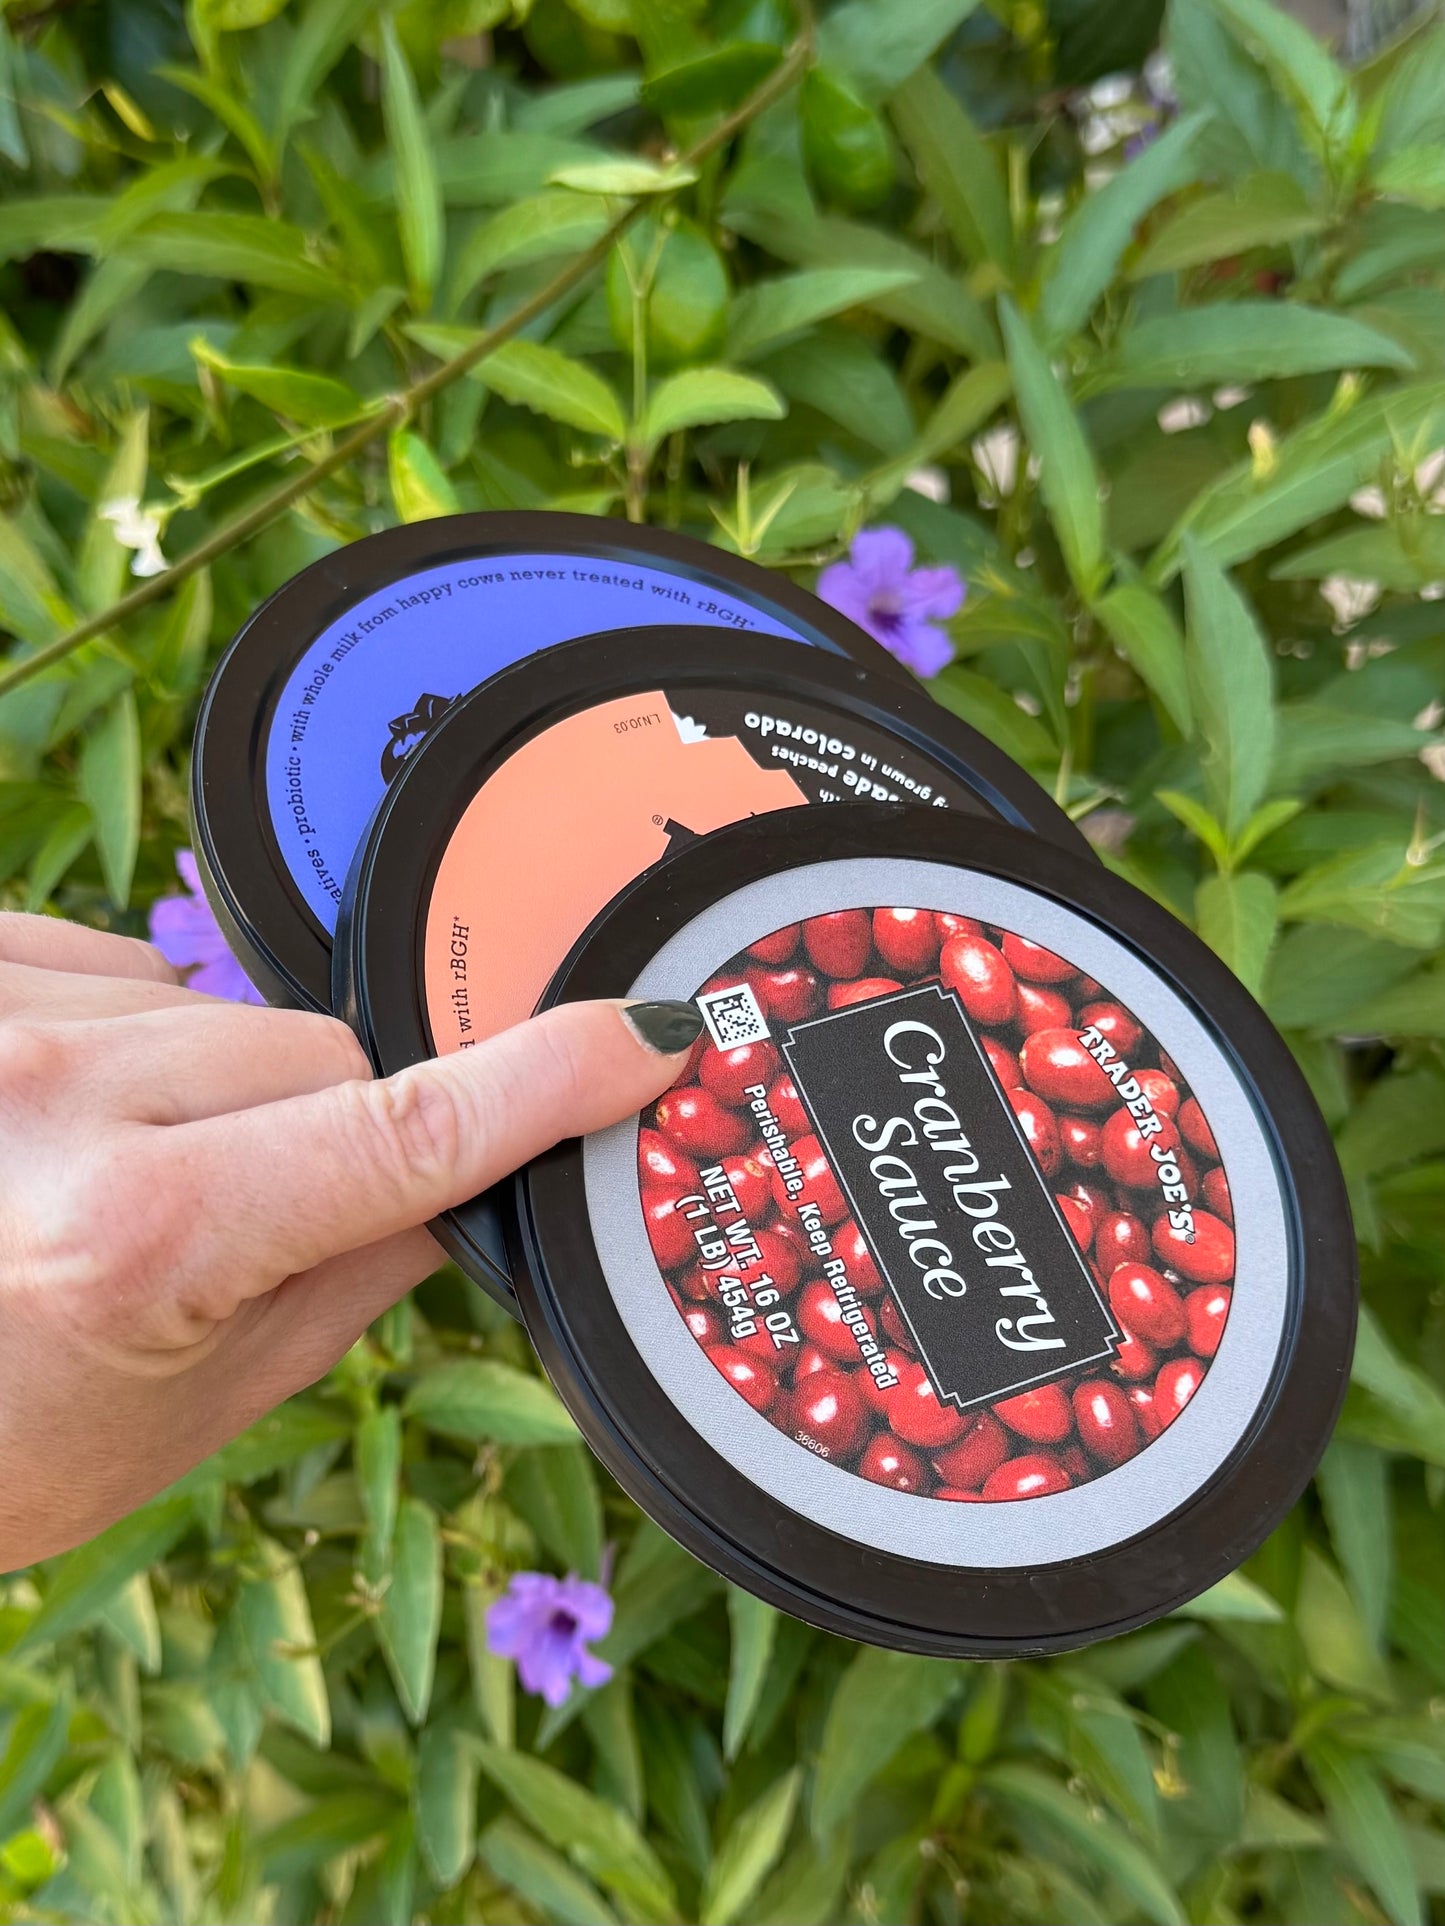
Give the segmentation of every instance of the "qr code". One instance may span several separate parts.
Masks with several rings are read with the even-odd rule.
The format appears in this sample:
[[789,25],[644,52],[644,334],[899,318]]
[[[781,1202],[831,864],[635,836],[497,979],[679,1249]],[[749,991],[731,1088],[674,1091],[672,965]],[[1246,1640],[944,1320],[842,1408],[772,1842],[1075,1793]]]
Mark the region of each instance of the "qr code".
[[697,997],[697,1003],[709,1033],[717,1047],[725,1050],[766,1040],[770,1034],[765,1019],[750,985],[746,982]]

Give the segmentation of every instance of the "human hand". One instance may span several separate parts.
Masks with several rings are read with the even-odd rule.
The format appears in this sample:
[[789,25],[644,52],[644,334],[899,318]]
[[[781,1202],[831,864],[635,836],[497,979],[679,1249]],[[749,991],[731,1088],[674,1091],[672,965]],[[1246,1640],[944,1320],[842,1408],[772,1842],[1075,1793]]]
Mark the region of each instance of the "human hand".
[[590,1132],[640,1109],[669,1085],[700,1026],[689,1006],[588,1003],[557,1008],[474,1049],[376,1081],[352,1032],[332,1017],[227,1003],[184,989],[150,946],[39,916],[0,915],[0,1448],[0,1570],[13,1569],[81,1542],[139,1504],[335,1363],[371,1321],[442,1260],[424,1222],[479,1192],[560,1138]]

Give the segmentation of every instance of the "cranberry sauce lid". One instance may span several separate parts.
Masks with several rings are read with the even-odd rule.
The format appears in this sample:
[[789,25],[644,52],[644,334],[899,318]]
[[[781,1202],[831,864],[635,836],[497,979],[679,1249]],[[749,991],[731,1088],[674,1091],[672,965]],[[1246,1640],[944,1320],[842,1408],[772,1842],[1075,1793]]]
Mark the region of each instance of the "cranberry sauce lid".
[[691,538],[633,528],[604,518],[558,513],[476,513],[427,521],[362,539],[310,566],[269,599],[239,632],[215,673],[198,721],[192,781],[197,856],[214,908],[252,978],[272,1001],[327,1007],[331,941],[346,872],[372,812],[406,757],[450,703],[500,669],[557,642],[615,627],[684,622],[777,635],[855,657],[888,674],[904,674],[879,646],[834,610],[780,576]]
[[1301,1492],[1326,1442],[1347,1382],[1357,1306],[1351,1221],[1327,1130],[1286,1047],[1242,987],[1190,932],[1127,884],[1039,837],[908,805],[769,816],[733,826],[680,851],[611,904],[570,955],[547,1001],[611,994],[696,999],[708,1026],[677,1086],[639,1118],[550,1152],[517,1177],[509,1233],[521,1312],[549,1373],[599,1457],[652,1518],[729,1578],[828,1630],[917,1651],[1002,1656],[1065,1648],[1118,1632],[1177,1607],[1248,1557]]
[[[851,798],[916,798],[935,813],[1007,820],[1063,842],[1076,866],[1094,867],[1087,842],[1039,786],[997,749],[900,677],[873,675],[857,664],[770,638],[694,628],[653,628],[580,639],[510,668],[448,713],[388,791],[359,853],[338,924],[333,995],[381,1072],[470,1046],[531,1014],[572,945],[611,898],[674,847],[744,816]],[[510,1294],[494,1208],[482,1200],[451,1215],[437,1232],[465,1270],[485,1285]]]

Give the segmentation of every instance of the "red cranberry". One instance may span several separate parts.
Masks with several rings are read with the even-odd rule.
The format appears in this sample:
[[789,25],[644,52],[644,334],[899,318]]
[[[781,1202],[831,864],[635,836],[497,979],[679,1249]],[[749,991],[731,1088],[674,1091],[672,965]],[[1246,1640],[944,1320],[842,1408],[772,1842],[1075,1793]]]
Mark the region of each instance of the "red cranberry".
[[[814,1279],[805,1284],[797,1301],[795,1316],[803,1335],[828,1355],[838,1361],[853,1364],[859,1362],[859,1350],[850,1325],[844,1321],[841,1307],[835,1294],[826,1280]],[[868,1329],[875,1335],[870,1318]]]
[[890,1420],[894,1402],[899,1396],[904,1376],[909,1366],[909,1359],[896,1350],[888,1349],[885,1354],[887,1363],[898,1383],[887,1389],[883,1388],[868,1370],[860,1370],[856,1375],[856,1382],[861,1395],[869,1408],[886,1422]]
[[1034,983],[1059,983],[1077,974],[1073,964],[1028,939],[1009,931],[1002,936],[1002,952],[1017,976]]
[[810,970],[799,967],[749,971],[749,980],[765,1013],[781,1023],[797,1023],[814,1014],[821,1001],[821,989],[817,976]]
[[1216,1166],[1205,1173],[1200,1189],[1203,1200],[1210,1211],[1232,1227],[1234,1222],[1231,1196],[1223,1167]]
[[672,1281],[681,1296],[693,1302],[712,1303],[717,1301],[717,1287],[715,1274],[704,1270],[700,1262],[690,1264],[680,1271]]
[[736,1349],[764,1362],[771,1368],[780,1373],[784,1370],[784,1361],[773,1342],[772,1335],[760,1321],[750,1334],[733,1336],[729,1340]]
[[696,1158],[717,1158],[743,1149],[751,1139],[749,1129],[743,1119],[723,1106],[710,1091],[695,1085],[666,1093],[656,1104],[656,1116],[659,1127],[667,1136]]
[[1057,1127],[1051,1112],[1043,1100],[1026,1090],[1010,1090],[1005,1093],[1021,1125],[1025,1138],[1045,1177],[1053,1177],[1062,1162],[1062,1150]]
[[[774,1172],[753,1157],[731,1156],[723,1160],[721,1173],[732,1189],[741,1215],[752,1228],[761,1225],[770,1213],[772,1198],[771,1185]],[[719,1221],[731,1221],[731,1213]]]
[[875,910],[872,921],[873,943],[882,962],[889,968],[911,978],[933,968],[938,958],[940,939],[934,913],[915,909],[895,908]]
[[1150,1261],[1153,1254],[1148,1228],[1139,1217],[1127,1212],[1115,1211],[1106,1213],[1100,1220],[1095,1234],[1095,1256],[1106,1277],[1121,1263]]
[[1039,1032],[1066,1027],[1070,1021],[1070,1009],[1066,999],[1058,991],[1021,981],[1017,987],[1017,1024],[1027,1037]]
[[789,1428],[795,1433],[804,1432],[833,1459],[846,1459],[854,1454],[867,1434],[868,1426],[865,1406],[849,1374],[835,1370],[820,1370],[809,1375],[796,1389],[789,1404],[787,1415]]
[[860,1296],[872,1298],[883,1290],[883,1281],[878,1271],[871,1252],[856,1223],[849,1218],[831,1234],[834,1254],[844,1263],[847,1281]]
[[1017,1055],[998,1042],[992,1036],[984,1034],[981,1039],[984,1050],[996,1077],[1005,1090],[1024,1088],[1024,1078]]
[[982,1492],[943,1486],[937,1486],[929,1495],[934,1498],[955,1502],[982,1502]]
[[885,1293],[879,1303],[879,1317],[884,1331],[890,1341],[911,1357],[916,1354],[912,1336],[891,1294]]
[[936,912],[934,919],[940,943],[946,943],[955,936],[982,937],[984,928],[978,921],[969,917],[950,913]]
[[804,947],[809,958],[818,969],[833,978],[850,979],[858,977],[870,955],[872,947],[872,922],[867,911],[856,909],[817,915],[803,924]]
[[1149,1136],[1141,1134],[1137,1120],[1122,1106],[1105,1121],[1101,1135],[1101,1149],[1104,1168],[1116,1182],[1131,1188],[1157,1190],[1157,1164],[1151,1153],[1151,1146],[1172,1150],[1177,1149],[1178,1137],[1172,1125],[1165,1121],[1161,1131]]
[[793,954],[796,948],[800,932],[799,926],[795,924],[785,927],[751,944],[748,949],[748,956],[768,966],[777,966],[786,962]]
[[1007,1433],[995,1417],[988,1411],[973,1411],[965,1415],[965,1431],[957,1441],[934,1455],[933,1464],[939,1476],[948,1486],[977,1489],[1005,1461],[1011,1449]]
[[1179,1295],[1154,1267],[1136,1262],[1118,1266],[1109,1277],[1108,1290],[1110,1304],[1119,1324],[1166,1350],[1181,1340],[1185,1331],[1184,1308]]
[[1233,1291],[1226,1285],[1204,1285],[1190,1292],[1184,1300],[1187,1340],[1191,1351],[1199,1358],[1212,1359],[1217,1351],[1229,1313]]
[[1000,952],[979,935],[958,935],[945,942],[940,957],[940,973],[943,984],[957,993],[967,1013],[975,1022],[988,1026],[1010,1023],[1016,1014],[1018,997],[1014,974]]
[[1142,1384],[1132,1384],[1127,1391],[1126,1396],[1143,1439],[1147,1443],[1158,1437],[1163,1429],[1163,1423],[1152,1386]]
[[1079,973],[1074,991],[1076,1001],[1085,1002],[1101,999],[1103,995],[1103,987],[1095,978],[1084,973]]
[[765,1412],[771,1407],[777,1394],[777,1377],[766,1363],[732,1346],[725,1345],[709,1350],[707,1354],[713,1364],[756,1411]]
[[796,1200],[790,1200],[782,1176],[774,1172],[773,1191],[780,1208],[794,1208],[804,1202],[816,1205],[825,1225],[833,1225],[848,1215],[848,1205],[816,1136],[809,1134],[797,1140],[792,1147],[792,1153],[800,1168],[803,1178],[803,1189]]
[[1185,1100],[1179,1109],[1178,1116],[1179,1126],[1186,1140],[1194,1150],[1210,1161],[1218,1160],[1219,1151],[1212,1130],[1197,1100],[1191,1096]]
[[691,1302],[674,1293],[674,1299],[682,1315],[685,1324],[695,1339],[706,1348],[710,1348],[722,1342],[727,1328],[718,1310],[712,1304]]
[[1079,1436],[1085,1448],[1110,1468],[1121,1464],[1137,1453],[1141,1441],[1137,1423],[1125,1392],[1113,1380],[1093,1379],[1080,1384],[1074,1391],[1071,1402]]
[[1033,1443],[1046,1444],[1058,1443],[1068,1436],[1073,1427],[1067,1392],[1058,1382],[1036,1386],[994,1404],[993,1411],[1010,1429]]
[[1092,1240],[1094,1224],[1093,1216],[1086,1206],[1073,1197],[1066,1194],[1058,1194],[1056,1200],[1072,1235],[1082,1250],[1087,1251]]
[[778,1074],[780,1060],[776,1049],[770,1042],[762,1041],[735,1047],[726,1051],[710,1048],[703,1055],[698,1068],[698,1081],[722,1103],[730,1108],[740,1108],[749,1103],[749,1089],[759,1085],[767,1086]]
[[1235,1266],[1235,1239],[1230,1226],[1205,1210],[1193,1212],[1193,1242],[1188,1241],[1186,1235],[1172,1226],[1167,1215],[1161,1216],[1154,1226],[1153,1238],[1154,1248],[1161,1261],[1172,1266],[1190,1282],[1204,1284],[1223,1284],[1233,1277]]
[[749,1267],[748,1282],[753,1285],[765,1273],[777,1289],[785,1295],[795,1289],[802,1275],[803,1259],[796,1243],[776,1228],[765,1228],[754,1232],[762,1263]]
[[1093,1469],[1088,1458],[1081,1445],[1075,1441],[1071,1441],[1059,1448],[1058,1455],[1059,1461],[1073,1484],[1086,1480],[1092,1475]]
[[1089,1214],[1092,1226],[1096,1229],[1111,1212],[1111,1201],[1107,1192],[1098,1185],[1081,1180],[1077,1180],[1066,1186],[1065,1193],[1081,1205]]
[[892,1430],[907,1443],[933,1450],[949,1445],[964,1435],[967,1423],[965,1416],[954,1407],[940,1402],[922,1365],[908,1360],[899,1371],[900,1382],[889,1403],[888,1414]]
[[1151,1346],[1125,1327],[1122,1340],[1110,1367],[1115,1374],[1126,1381],[1135,1382],[1152,1379],[1157,1369],[1157,1354]]
[[1156,1113],[1163,1117],[1174,1119],[1177,1115],[1180,1105],[1180,1097],[1177,1085],[1164,1071],[1155,1069],[1145,1069],[1137,1072],[1137,1080]]
[[1064,1113],[1056,1116],[1063,1150],[1075,1165],[1084,1169],[1098,1168],[1102,1161],[1101,1126],[1092,1119]]
[[1116,1101],[1115,1087],[1095,1059],[1084,1048],[1071,1028],[1036,1030],[1027,1037],[1020,1052],[1021,1067],[1029,1086],[1050,1102],[1075,1108],[1094,1109]]
[[1129,1012],[1116,1002],[1104,1001],[1088,1004],[1078,1012],[1078,1026],[1080,1031],[1090,1028],[1096,1029],[1113,1047],[1117,1055],[1127,1060],[1133,1057],[1138,1049],[1142,1036],[1141,1027]]
[[827,1003],[830,1010],[840,1009],[901,990],[902,985],[898,980],[884,978],[870,977],[847,983],[837,983],[830,986],[827,995]]
[[1048,1453],[1038,1452],[1007,1460],[986,1480],[982,1495],[986,1501],[1016,1501],[1060,1492],[1069,1488],[1072,1480],[1057,1456]]
[[1154,1407],[1163,1429],[1173,1422],[1196,1391],[1204,1375],[1205,1366],[1191,1356],[1171,1360],[1162,1367],[1154,1386]]
[[697,1164],[674,1143],[656,1131],[644,1128],[639,1131],[638,1161],[640,1182],[647,1188],[657,1191],[663,1190],[681,1195],[697,1191],[701,1185]]
[[690,1223],[680,1210],[681,1199],[675,1195],[644,1192],[642,1199],[644,1218],[655,1260],[662,1270],[672,1270],[697,1256],[697,1245]]
[[793,1371],[793,1382],[798,1385],[807,1377],[820,1370],[831,1370],[835,1368],[833,1360],[811,1343],[800,1345]]
[[768,1106],[788,1142],[808,1133],[812,1127],[791,1076],[785,1073],[769,1089],[767,1099]]
[[856,1467],[858,1474],[872,1482],[904,1492],[926,1492],[932,1483],[922,1457],[887,1431],[875,1435],[865,1447]]

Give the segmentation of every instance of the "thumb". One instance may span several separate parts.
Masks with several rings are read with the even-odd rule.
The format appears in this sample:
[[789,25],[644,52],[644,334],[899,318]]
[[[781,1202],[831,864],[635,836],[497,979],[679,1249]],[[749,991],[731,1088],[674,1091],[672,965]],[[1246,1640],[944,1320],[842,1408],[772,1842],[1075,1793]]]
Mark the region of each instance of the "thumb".
[[208,1204],[188,1265],[188,1296],[213,1282],[229,1298],[271,1290],[280,1279],[420,1224],[478,1194],[562,1138],[584,1135],[640,1110],[672,1083],[703,1025],[691,1003],[591,1002],[560,1006],[467,1050],[416,1065],[383,1080],[352,1081],[243,1112],[173,1128],[167,1139],[183,1136],[182,1154]]

